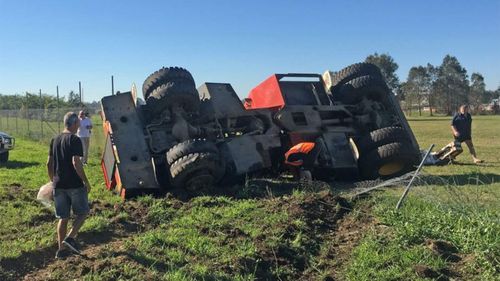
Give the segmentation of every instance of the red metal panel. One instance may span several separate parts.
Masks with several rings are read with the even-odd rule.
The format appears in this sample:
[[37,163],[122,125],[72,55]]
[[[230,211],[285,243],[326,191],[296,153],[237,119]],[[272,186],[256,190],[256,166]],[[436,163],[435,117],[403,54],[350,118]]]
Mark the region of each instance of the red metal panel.
[[101,169],[104,175],[105,183],[107,189],[110,190],[112,189],[111,183],[113,182],[111,181],[110,180],[109,182],[108,177],[104,161],[102,159],[101,162]]
[[111,134],[112,134],[112,129],[110,124],[109,121],[105,120],[103,120],[103,129],[104,135]]
[[[106,187],[109,191],[115,188],[116,182],[114,170],[115,170],[116,166],[115,164],[112,164],[111,175],[107,173],[109,167],[106,166],[105,156],[107,152],[112,154],[114,159],[114,163],[116,163],[116,159],[115,154],[113,150],[114,147],[111,142],[111,149],[111,151],[108,151],[108,141],[110,142],[112,141],[110,140],[112,131],[111,132],[111,127],[108,121],[104,121],[103,123],[103,127],[104,133],[106,140],[106,144],[104,148],[104,150],[101,157],[101,170],[103,171],[105,182]],[[108,163],[108,165],[111,165],[111,164]]]
[[249,95],[244,104],[246,109],[255,109],[274,108],[278,109],[283,108],[285,104],[280,88],[278,79],[276,75],[273,75],[267,79],[250,91]]

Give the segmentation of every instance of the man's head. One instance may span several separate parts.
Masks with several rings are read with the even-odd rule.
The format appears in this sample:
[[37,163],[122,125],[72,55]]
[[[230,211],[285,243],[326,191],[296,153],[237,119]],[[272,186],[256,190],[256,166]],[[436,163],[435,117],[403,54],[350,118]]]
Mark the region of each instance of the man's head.
[[65,128],[72,133],[76,133],[80,125],[80,121],[77,114],[73,112],[69,112],[65,114],[64,119]]
[[469,109],[468,105],[464,104],[460,106],[459,111],[461,114],[465,114],[468,113],[468,109]]
[[84,119],[86,116],[84,111],[83,110],[79,112],[79,117],[80,119]]

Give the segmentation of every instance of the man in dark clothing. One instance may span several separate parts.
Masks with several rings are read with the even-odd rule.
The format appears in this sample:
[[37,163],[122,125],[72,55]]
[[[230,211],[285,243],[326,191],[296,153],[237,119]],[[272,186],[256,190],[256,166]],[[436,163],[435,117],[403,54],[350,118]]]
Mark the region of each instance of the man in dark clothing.
[[451,128],[456,142],[461,142],[459,143],[465,142],[469,149],[469,151],[472,156],[474,163],[481,163],[483,160],[478,159],[472,142],[471,133],[471,128],[472,118],[468,111],[468,105],[463,105],[459,107],[459,112],[452,118]]
[[[54,199],[56,216],[59,220],[57,227],[58,241],[58,250],[56,254],[56,258],[65,258],[69,253],[66,247],[72,251],[79,254],[79,247],[75,239],[76,235],[83,224],[89,211],[88,197],[91,187],[85,174],[81,160],[83,154],[83,150],[81,140],[75,134],[79,127],[79,120],[78,115],[72,112],[68,112],[64,117],[65,128],[63,132],[51,140],[47,165],[47,170],[49,178],[53,183],[54,189]],[[76,217],[68,235],[66,236],[67,230],[67,226],[70,215],[70,208]]]

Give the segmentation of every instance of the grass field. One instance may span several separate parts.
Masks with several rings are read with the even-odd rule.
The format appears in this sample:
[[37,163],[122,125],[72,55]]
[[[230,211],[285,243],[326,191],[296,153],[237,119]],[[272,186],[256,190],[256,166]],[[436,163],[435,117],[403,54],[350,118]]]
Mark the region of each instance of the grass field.
[[[11,161],[0,168],[0,280],[129,280],[449,280],[500,280],[500,116],[476,116],[473,123],[473,135],[478,154],[486,163],[474,166],[466,148],[456,165],[426,167],[399,213],[393,210],[404,188],[387,188],[360,199],[350,201],[349,192],[340,193],[335,184],[316,183],[310,186],[302,186],[287,182],[263,181],[259,184],[249,183],[231,196],[200,197],[184,202],[171,197],[157,199],[147,196],[126,202],[104,189],[99,163],[101,143],[93,146],[86,171],[93,188],[90,194],[92,212],[79,237],[84,247],[84,256],[73,256],[63,261],[54,260],[56,241],[54,212],[35,201],[37,189],[48,180],[45,169],[47,144],[22,138],[17,140],[17,147],[11,154]],[[438,148],[451,141],[449,117],[411,117],[410,122],[422,149],[434,142]],[[96,128],[95,133],[100,135],[100,128]]]

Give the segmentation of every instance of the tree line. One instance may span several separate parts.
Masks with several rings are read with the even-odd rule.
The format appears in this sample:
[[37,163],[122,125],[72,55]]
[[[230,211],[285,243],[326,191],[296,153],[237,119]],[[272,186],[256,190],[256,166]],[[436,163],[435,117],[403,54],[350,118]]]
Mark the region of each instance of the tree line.
[[84,108],[82,107],[91,108],[98,106],[97,102],[87,103],[82,103],[79,95],[73,91],[70,91],[66,96],[58,97],[44,93],[43,94],[26,92],[24,95],[15,94],[17,95],[4,95],[0,94],[0,110],[22,110],[27,108],[30,109],[45,109],[68,108]]
[[[469,104],[473,112],[477,113],[484,109],[482,105],[490,103],[494,99],[498,99],[500,95],[500,86],[494,91],[486,90],[483,74],[476,72],[472,73],[469,78],[467,71],[454,56],[446,55],[439,67],[428,63],[426,65],[414,66],[410,68],[406,81],[400,82],[396,72],[399,66],[389,54],[381,54],[375,53],[366,57],[365,62],[373,63],[379,67],[389,87],[397,96],[401,103],[403,109],[410,115],[414,109],[421,115],[423,110],[429,110],[431,116],[435,113],[450,115],[462,104]],[[4,109],[19,110],[27,108],[41,108],[45,109],[72,107],[99,108],[98,102],[82,104],[79,95],[71,90],[66,97],[58,98],[47,94],[27,93],[23,95],[0,95],[0,110]],[[495,108],[498,112],[498,103]]]
[[[414,66],[410,68],[406,81],[400,83],[398,77],[395,73],[399,66],[389,54],[380,54],[376,53],[367,57],[365,61],[377,65],[380,69],[388,85],[398,97],[404,110],[410,115],[414,109],[418,111],[421,116],[423,109],[429,110],[431,116],[435,113],[450,115],[454,113],[461,104],[468,104],[474,113],[479,113],[485,110],[484,105],[489,103],[494,99],[498,99],[500,95],[500,86],[494,91],[486,90],[483,74],[477,72],[471,73],[470,80],[467,71],[460,63],[456,57],[447,54],[443,59],[441,65],[437,66],[427,63],[426,65]],[[495,108],[498,114],[498,100]]]

